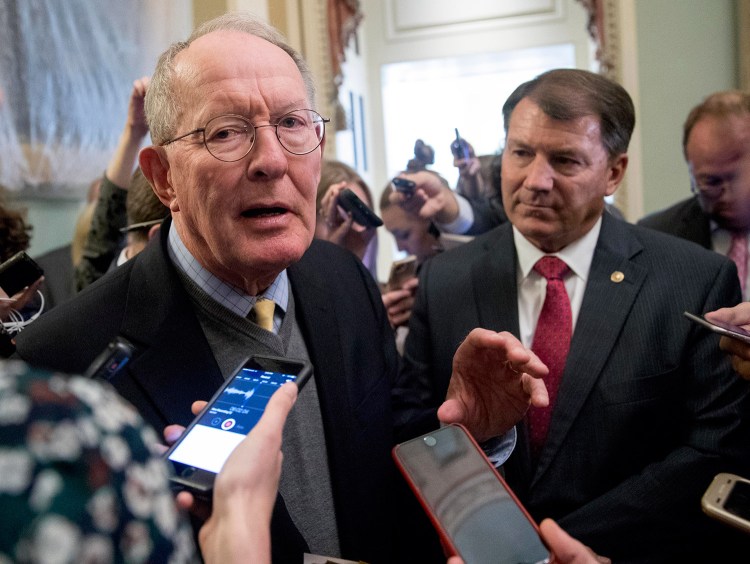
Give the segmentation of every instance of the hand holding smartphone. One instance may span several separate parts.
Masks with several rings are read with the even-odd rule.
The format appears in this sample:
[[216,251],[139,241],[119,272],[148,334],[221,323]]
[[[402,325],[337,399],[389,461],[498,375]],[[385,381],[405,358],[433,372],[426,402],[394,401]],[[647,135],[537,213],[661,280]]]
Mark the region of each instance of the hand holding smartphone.
[[721,335],[730,337],[741,341],[750,344],[750,333],[741,327],[717,321],[711,321],[707,320],[703,317],[698,316],[688,312],[684,312],[684,316],[696,323],[712,331]]
[[175,472],[171,480],[176,487],[189,490],[202,497],[210,496],[215,478],[234,449],[252,429],[260,418],[267,403],[274,392],[286,382],[295,382],[300,389],[312,375],[312,366],[306,361],[254,354],[235,376],[228,379],[188,427],[178,441],[174,443],[165,456],[173,465]]
[[11,297],[32,284],[41,277],[44,273],[41,267],[25,252],[21,251],[4,262],[0,266],[0,286],[10,298]]
[[711,517],[737,528],[750,534],[750,481],[737,475],[726,473],[721,473],[716,475],[714,479],[707,489],[701,501],[701,505],[704,512]]
[[540,538],[537,526],[473,439],[461,425],[450,424],[440,429],[394,447],[392,456],[453,556],[458,555],[468,564],[494,564],[543,563],[548,561],[548,552]]

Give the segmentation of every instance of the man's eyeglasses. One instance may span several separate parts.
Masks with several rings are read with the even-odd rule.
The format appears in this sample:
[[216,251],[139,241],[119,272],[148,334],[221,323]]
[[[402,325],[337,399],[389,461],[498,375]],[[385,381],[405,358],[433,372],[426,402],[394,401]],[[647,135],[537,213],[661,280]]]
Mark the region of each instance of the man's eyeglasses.
[[331,121],[312,110],[303,109],[290,112],[282,116],[277,123],[254,125],[242,116],[233,114],[214,117],[203,128],[199,128],[160,144],[165,146],[191,135],[202,133],[204,145],[212,156],[224,162],[233,162],[244,158],[253,147],[256,137],[256,130],[263,127],[273,127],[281,146],[291,154],[302,155],[312,152],[321,144],[325,134],[325,123]]
[[691,191],[695,194],[710,198],[714,198],[719,196],[725,188],[729,189],[735,181],[735,176],[726,177],[714,176],[708,176],[697,179],[691,175]]

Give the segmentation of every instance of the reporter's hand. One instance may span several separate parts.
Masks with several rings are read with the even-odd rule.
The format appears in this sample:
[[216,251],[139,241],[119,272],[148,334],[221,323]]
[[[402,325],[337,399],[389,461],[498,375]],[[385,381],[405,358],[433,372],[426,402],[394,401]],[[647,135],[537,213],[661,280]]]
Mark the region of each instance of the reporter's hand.
[[11,310],[20,310],[28,304],[33,298],[44,280],[43,275],[29,286],[25,288],[11,297],[0,287],[0,321],[4,322],[10,319]]
[[[544,519],[540,525],[540,534],[550,550],[550,564],[611,564],[611,559],[596,555],[592,550],[570,536],[551,519]],[[463,560],[456,555],[448,559],[447,564],[464,564]]]
[[[731,355],[731,360],[734,370],[744,379],[750,380],[750,345],[732,337],[722,336],[719,343],[720,348]],[[705,318],[710,321],[718,321],[739,326],[750,331],[750,302],[743,302],[731,308],[722,308],[713,312],[706,313]]]
[[297,385],[292,383],[285,383],[271,398],[259,422],[230,455],[216,479],[214,488],[212,513],[199,532],[199,542],[204,560],[207,564],[218,563],[246,562],[271,563],[270,528],[271,515],[276,499],[282,460],[282,432],[287,417],[297,398]]
[[459,211],[458,203],[455,196],[450,188],[441,182],[437,175],[423,170],[412,174],[400,174],[399,176],[414,181],[416,185],[413,195],[408,196],[394,190],[389,196],[389,201],[393,204],[398,205],[408,213],[425,219],[429,219],[444,224],[450,223],[458,217]]
[[596,555],[592,550],[566,533],[556,522],[551,519],[544,519],[540,525],[540,535],[547,545],[551,552],[550,564],[611,564],[611,559]]
[[453,359],[453,370],[445,401],[440,407],[437,414],[441,423],[462,423],[479,442],[504,434],[523,418],[529,406],[543,407],[549,404],[549,397],[542,378],[547,375],[548,369],[531,350],[524,347],[518,339],[508,332],[497,332],[479,328],[471,331],[458,348]]
[[382,294],[382,300],[387,312],[389,321],[392,327],[396,328],[407,324],[411,315],[415,299],[414,297],[418,286],[418,278],[414,277],[406,281],[399,289],[388,291]]

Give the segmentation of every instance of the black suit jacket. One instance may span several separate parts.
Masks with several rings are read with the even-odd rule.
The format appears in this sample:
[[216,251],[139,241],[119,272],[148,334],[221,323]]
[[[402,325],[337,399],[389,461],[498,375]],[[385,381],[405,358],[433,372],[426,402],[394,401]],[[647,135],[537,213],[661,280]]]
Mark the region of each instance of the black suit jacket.
[[[399,529],[399,517],[414,509],[415,504],[404,510],[393,497],[409,495],[397,475],[389,453],[394,441],[393,416],[394,409],[410,436],[437,426],[434,410],[423,411],[409,396],[409,390],[397,390],[398,356],[381,297],[370,275],[355,256],[334,245],[315,241],[301,260],[288,269],[298,320],[312,361],[324,427],[342,556],[374,563],[397,561],[393,549],[406,556],[409,546],[393,548],[393,530],[407,538],[412,523]],[[188,424],[193,418],[189,407],[194,400],[210,398],[223,380],[185,290],[167,254],[168,219],[161,231],[161,241],[153,240],[141,254],[85,289],[74,300],[58,307],[27,328],[18,340],[18,355],[34,365],[80,374],[117,334],[135,342],[139,354],[111,382],[159,432],[169,423]],[[282,505],[277,503],[272,530],[274,562],[300,562],[305,545]],[[424,542],[435,541],[422,527],[416,534],[428,535]]]
[[651,214],[639,220],[638,224],[694,242],[708,249],[712,249],[712,244],[710,222],[708,215],[703,211],[696,197],[692,197],[681,201],[668,208]]
[[45,299],[45,311],[72,298],[75,294],[74,273],[71,252],[71,244],[50,250],[34,259],[44,271],[45,279],[40,289]]
[[[723,257],[687,242],[627,224],[604,213],[602,227],[545,446],[536,465],[532,465],[523,424],[518,426],[519,442],[505,467],[507,480],[536,518],[555,517],[570,533],[615,562],[674,561],[699,561],[702,548],[716,549],[709,539],[720,529],[700,512],[700,497],[715,473],[735,467],[748,475],[742,452],[750,449],[747,430],[748,386],[733,373],[728,360],[719,350],[717,336],[688,322],[682,315],[684,310],[701,313],[741,301],[734,264]],[[508,223],[458,248],[438,256],[424,264],[405,348],[406,374],[421,385],[425,401],[439,403],[447,388],[454,351],[471,328],[480,327],[519,335],[515,253],[512,226]],[[610,277],[617,270],[625,275],[619,284]]]

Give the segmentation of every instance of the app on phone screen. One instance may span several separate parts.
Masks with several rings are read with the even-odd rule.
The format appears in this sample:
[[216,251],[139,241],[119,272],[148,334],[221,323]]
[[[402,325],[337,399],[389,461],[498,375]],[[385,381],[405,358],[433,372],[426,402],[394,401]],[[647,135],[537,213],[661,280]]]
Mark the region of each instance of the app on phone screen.
[[202,416],[198,422],[183,439],[169,457],[171,461],[217,473],[221,470],[228,456],[258,422],[271,396],[283,383],[296,381],[296,375],[245,368],[237,374],[215,402]]

